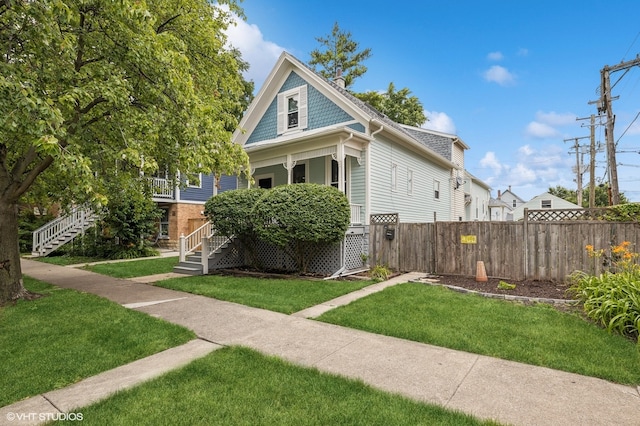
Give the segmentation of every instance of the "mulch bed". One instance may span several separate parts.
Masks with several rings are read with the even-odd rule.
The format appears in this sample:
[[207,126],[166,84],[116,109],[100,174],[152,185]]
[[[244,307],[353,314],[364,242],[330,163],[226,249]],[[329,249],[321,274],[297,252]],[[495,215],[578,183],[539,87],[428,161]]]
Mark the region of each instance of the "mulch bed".
[[[478,292],[496,294],[518,296],[533,298],[569,300],[574,299],[567,292],[569,287],[567,284],[559,282],[531,280],[516,281],[498,278],[489,277],[486,282],[479,282],[472,276],[448,275],[430,275],[426,274],[424,275],[440,284],[460,287]],[[515,288],[506,290],[498,288],[500,281],[504,281],[510,284],[515,284]]]

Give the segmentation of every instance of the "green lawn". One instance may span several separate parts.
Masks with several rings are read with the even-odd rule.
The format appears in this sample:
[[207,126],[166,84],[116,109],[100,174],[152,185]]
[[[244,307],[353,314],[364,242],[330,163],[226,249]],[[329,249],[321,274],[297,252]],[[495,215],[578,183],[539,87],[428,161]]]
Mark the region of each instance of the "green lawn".
[[104,263],[93,265],[88,265],[83,268],[98,273],[118,278],[128,278],[153,275],[172,272],[174,267],[178,262],[178,257],[159,257],[159,258],[109,263]]
[[82,412],[83,424],[144,425],[170,424],[175,425],[362,425],[465,425],[496,424],[491,422],[481,422],[470,416],[414,401],[377,390],[359,381],[350,380],[293,365],[273,357],[267,357],[246,348],[232,347],[218,350],[178,370],[129,390],[121,392],[103,401],[76,411]]
[[31,259],[34,260],[45,263],[61,266],[75,265],[96,262],[100,261],[104,261],[106,259],[81,256],[70,256],[68,255],[56,256],[52,256],[40,257],[35,257]]
[[196,337],[192,332],[184,328],[123,307],[100,297],[71,290],[61,289],[25,276],[25,288],[46,296],[34,301],[20,301],[16,305],[0,307],[0,407],[30,396],[69,385],[79,380],[184,343]]
[[320,280],[298,279],[281,279],[246,277],[237,277],[221,275],[207,275],[170,279],[156,282],[157,286],[178,290],[242,304],[249,306],[290,314],[327,301],[339,296],[355,291],[372,284],[374,281],[364,280]]
[[460,294],[444,288],[412,283],[407,283],[389,288],[323,314],[318,320],[372,332],[469,352],[597,377],[625,384],[640,385],[640,345],[626,338],[611,334],[584,319],[576,313],[563,313],[550,306],[542,304],[530,306],[472,295]]

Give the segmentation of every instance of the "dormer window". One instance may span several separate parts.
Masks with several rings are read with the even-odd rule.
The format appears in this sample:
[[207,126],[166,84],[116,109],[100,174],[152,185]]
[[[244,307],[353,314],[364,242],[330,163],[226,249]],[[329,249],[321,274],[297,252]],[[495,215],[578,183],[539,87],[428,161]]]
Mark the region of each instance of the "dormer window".
[[277,101],[278,129],[277,133],[282,134],[290,131],[306,129],[307,125],[307,85],[303,85],[278,94]]

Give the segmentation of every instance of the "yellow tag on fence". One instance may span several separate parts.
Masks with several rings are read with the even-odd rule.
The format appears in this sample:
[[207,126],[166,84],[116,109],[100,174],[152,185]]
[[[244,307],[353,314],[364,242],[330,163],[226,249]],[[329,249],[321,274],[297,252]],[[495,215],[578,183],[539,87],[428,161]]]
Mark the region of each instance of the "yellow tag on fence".
[[462,235],[461,238],[461,243],[464,244],[477,244],[477,236],[475,235]]

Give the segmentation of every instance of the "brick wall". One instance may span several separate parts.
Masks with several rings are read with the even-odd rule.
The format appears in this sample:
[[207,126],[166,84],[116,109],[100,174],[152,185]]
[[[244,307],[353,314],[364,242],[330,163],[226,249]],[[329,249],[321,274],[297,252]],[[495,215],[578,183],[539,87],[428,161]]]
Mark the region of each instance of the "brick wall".
[[200,204],[171,204],[169,207],[169,240],[165,243],[168,247],[177,248],[180,235],[182,234],[187,235],[191,232],[190,225],[197,227],[206,222],[206,217],[200,213],[204,211],[204,205]]

